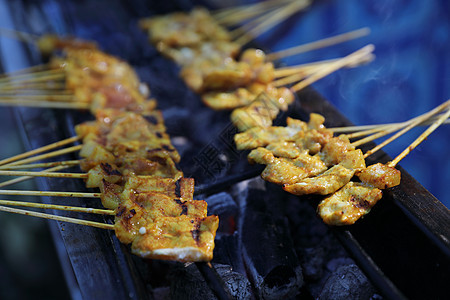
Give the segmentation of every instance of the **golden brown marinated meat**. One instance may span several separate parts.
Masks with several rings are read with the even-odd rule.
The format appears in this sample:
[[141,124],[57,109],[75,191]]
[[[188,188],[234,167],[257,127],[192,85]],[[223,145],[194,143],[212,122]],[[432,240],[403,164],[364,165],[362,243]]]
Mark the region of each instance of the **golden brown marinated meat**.
[[157,101],[148,99],[149,95],[148,87],[144,84],[140,82],[137,75],[131,67],[125,62],[103,52],[97,49],[87,48],[65,48],[64,57],[53,57],[50,63],[53,69],[62,69],[65,74],[65,83],[68,90],[72,91],[77,102],[89,103],[92,112],[102,108],[112,108],[140,112],[153,110]]
[[215,110],[230,110],[249,105],[255,100],[257,96],[263,92],[276,99],[281,103],[284,101],[291,103],[294,97],[292,92],[288,88],[284,87],[277,88],[270,84],[264,84],[257,82],[253,82],[244,87],[240,87],[226,91],[213,91],[202,93],[202,101],[209,107]]
[[343,186],[348,183],[354,174],[354,170],[348,169],[340,165],[335,165],[323,173],[317,176],[309,178],[305,178],[298,182],[293,184],[286,183],[283,185],[283,189],[288,192],[297,195],[314,194],[327,195],[336,191]]
[[296,195],[314,194],[327,195],[333,193],[348,183],[354,175],[356,171],[361,170],[365,168],[365,162],[361,149],[356,149],[358,150],[349,151],[344,154],[339,164],[335,165],[323,173],[315,177],[306,178],[294,184],[285,184],[283,187],[284,190]]
[[111,164],[121,173],[126,176],[134,174],[137,175],[156,175],[158,176],[178,178],[182,176],[182,172],[178,170],[175,164],[180,158],[178,153],[171,143],[169,136],[165,133],[165,129],[160,112],[155,111],[142,115],[131,112],[122,112],[110,109],[108,110],[102,110],[97,113],[97,121],[84,123],[77,126],[76,131],[79,136],[83,137],[83,146],[79,155],[85,158],[80,165],[83,170],[87,171],[103,162]]
[[267,128],[259,127],[254,127],[242,132],[235,135],[234,138],[235,143],[238,150],[248,150],[266,146],[272,143],[284,141],[288,141],[293,140],[293,136],[298,132],[298,130],[290,127],[272,126]]
[[382,191],[375,187],[362,183],[349,182],[340,190],[322,200],[318,206],[318,213],[325,223],[338,226],[354,224],[358,219],[370,212],[371,208],[382,198]]
[[401,172],[395,168],[379,163],[377,163],[366,168],[362,170],[356,174],[362,182],[378,188],[383,189],[390,188],[399,185],[401,180]]
[[327,170],[325,165],[318,157],[309,155],[306,150],[294,159],[275,157],[272,152],[267,149],[261,147],[251,151],[248,156],[249,162],[263,164],[267,165],[261,175],[264,180],[281,185],[286,184],[293,184],[300,181],[304,178],[317,175]]
[[340,135],[340,136],[332,138],[328,141],[320,152],[319,155],[322,159],[328,166],[332,166],[337,164],[343,160],[346,152],[351,151],[356,149],[351,144],[349,140],[346,135]]
[[124,186],[124,190],[133,190],[138,193],[151,192],[156,192],[167,195],[172,198],[176,198],[188,200],[193,198],[194,188],[194,179],[190,178],[182,178],[176,179],[168,178],[164,178],[157,176],[129,176]]
[[176,223],[176,217],[182,216],[186,216],[190,218],[204,218],[207,214],[207,202],[200,200],[182,200],[175,198],[171,198],[163,194],[154,192],[138,193],[130,193],[125,191],[120,195],[121,201],[116,209],[115,226],[115,232],[120,241],[127,244],[133,241],[139,233],[140,229],[155,221],[158,217],[173,217]]
[[154,222],[149,223],[144,227],[139,230],[140,234],[134,240],[131,248],[133,253],[142,257],[155,259],[174,260],[183,262],[200,261],[209,261],[213,258],[214,240],[215,235],[219,222],[218,216],[210,216],[203,218],[190,218],[186,216],[181,216],[176,218],[168,217],[164,217],[156,218]]
[[109,183],[104,180],[101,189],[103,193],[102,200],[103,206],[116,210],[115,225],[115,234],[121,242],[127,244],[132,243],[133,253],[146,258],[163,259],[182,261],[208,261],[212,259],[215,233],[217,229],[219,220],[217,216],[207,216],[207,203],[202,200],[192,200],[194,183],[192,179],[183,178],[178,181],[171,179],[154,176],[135,176],[128,178],[123,187],[117,184]]
[[228,31],[217,23],[212,17],[206,9],[200,8],[194,8],[191,12],[187,13],[183,12],[178,12],[161,16],[154,16],[142,19],[139,24],[142,29],[146,30],[152,43],[162,52],[169,48],[176,48],[188,46],[192,47],[201,46],[202,42],[213,40],[220,40],[229,41],[230,37]]
[[271,97],[265,93],[261,93],[250,105],[244,107],[233,110],[231,116],[231,120],[233,124],[237,127],[239,131],[244,131],[249,129],[253,127],[262,127],[266,128],[272,125],[272,121],[276,118],[280,110],[287,110],[287,106],[295,99],[278,99]]
[[47,34],[40,37],[37,41],[37,45],[42,55],[46,56],[50,56],[55,50],[72,49],[83,49],[98,50],[98,46],[95,42],[83,40],[77,38],[69,37],[62,37],[55,35],[51,34]]
[[284,158],[294,159],[298,157],[304,153],[304,149],[300,148],[297,144],[293,142],[282,141],[280,142],[275,142],[271,143],[266,146],[266,149],[272,152],[274,156]]

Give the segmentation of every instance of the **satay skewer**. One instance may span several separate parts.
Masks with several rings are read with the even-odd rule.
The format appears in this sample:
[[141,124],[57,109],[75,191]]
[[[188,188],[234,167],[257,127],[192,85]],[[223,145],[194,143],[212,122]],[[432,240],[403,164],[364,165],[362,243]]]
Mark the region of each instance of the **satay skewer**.
[[[333,127],[327,128],[331,131],[335,133],[339,133],[356,132],[364,131],[372,129],[375,129],[386,126],[391,126],[400,124],[401,122],[399,123],[375,124],[371,125],[361,125],[351,126],[337,127]],[[436,116],[418,125],[421,126],[431,125],[431,124],[440,116]],[[443,124],[448,124],[450,123],[450,119],[448,119],[443,122]]]
[[291,87],[291,91],[297,92],[309,85],[336,71],[337,70],[348,65],[352,65],[355,61],[359,61],[364,58],[371,55],[375,48],[372,44],[370,44],[348,55],[343,58],[331,63],[325,67],[318,70],[310,76]]
[[100,198],[102,194],[98,193],[76,192],[71,192],[49,191],[43,191],[21,190],[1,190],[0,188],[0,195],[9,195],[32,196],[43,196],[64,197],[87,198]]
[[235,6],[227,8],[219,9],[211,11],[211,16],[220,24],[226,26],[234,25],[243,22],[279,6],[286,3],[294,1],[292,0],[271,0],[267,1],[263,1],[258,3],[252,4],[243,5]]
[[10,166],[8,165],[2,166],[1,165],[0,170],[17,170],[30,169],[45,168],[59,166],[68,166],[66,167],[79,165],[81,161],[79,160],[70,160],[68,161],[57,161],[53,162],[39,163],[27,164]]
[[299,54],[327,47],[341,43],[351,40],[366,36],[370,34],[370,30],[367,26],[356,30],[337,35],[312,42],[293,47],[288,49],[282,50],[276,52],[268,53],[266,57],[267,61],[273,61]]
[[72,136],[74,137],[67,138],[63,140],[35,149],[26,152],[0,161],[0,165],[4,165],[33,155],[48,151],[49,150],[61,147],[74,142],[78,141],[82,138],[78,136]]
[[[441,116],[429,127],[412,143],[395,158],[390,162],[387,165],[390,167],[394,167],[404,158],[415,148],[421,143],[434,131],[447,119],[450,117],[450,108],[447,107],[447,111]],[[446,103],[448,104],[450,101],[449,99]]]
[[325,223],[336,226],[349,225],[353,224],[359,219],[369,213],[372,208],[383,196],[382,189],[390,188],[400,184],[400,171],[396,170],[395,166],[422,142],[450,116],[450,108],[446,107],[447,111],[434,121],[432,125],[394,159],[385,165],[380,163],[372,165],[361,171],[357,175],[362,182],[354,182],[350,181],[337,191],[323,199],[319,204],[317,210],[319,215]]
[[44,204],[40,203],[28,202],[9,200],[0,200],[0,205],[5,206],[14,206],[45,209],[50,209],[66,211],[77,212],[97,214],[108,215],[115,215],[115,211],[108,209],[100,209],[81,207],[77,207],[64,205]]
[[[254,37],[260,35],[274,26],[279,23],[283,21],[292,15],[302,10],[309,6],[310,2],[309,0],[298,0],[292,2],[288,4],[283,7],[279,8],[274,12],[270,12],[269,16],[265,15],[255,20],[257,25],[255,27],[255,22],[251,22],[242,26],[239,30],[232,31],[230,34],[235,43],[240,45],[244,45],[254,39]],[[242,33],[243,29],[246,32]]]
[[89,178],[87,173],[69,173],[59,172],[37,171],[16,171],[4,170],[0,170],[0,176],[24,176],[45,177],[66,178],[85,179]]
[[[10,186],[11,185],[28,180],[34,178],[33,176],[20,176],[22,177],[15,178],[7,181],[1,182],[0,183],[0,187]],[[46,172],[50,172],[59,171],[63,169],[68,168],[68,166],[60,165],[58,166],[57,166],[44,170]]]
[[103,223],[67,217],[37,212],[26,210],[18,209],[2,206],[0,206],[0,211],[8,212],[13,213],[31,216],[47,219],[60,221],[89,226],[98,228],[102,229],[115,230],[114,225],[110,224]]
[[[31,157],[25,156],[29,158],[27,158],[19,160],[12,160],[14,161],[8,163],[4,163],[0,166],[0,170],[6,167],[10,167],[13,166],[26,164],[32,162],[41,160],[61,155],[70,153],[75,152],[81,149],[83,145],[74,145],[76,146],[72,146],[51,152]],[[8,158],[4,161],[9,160]]]

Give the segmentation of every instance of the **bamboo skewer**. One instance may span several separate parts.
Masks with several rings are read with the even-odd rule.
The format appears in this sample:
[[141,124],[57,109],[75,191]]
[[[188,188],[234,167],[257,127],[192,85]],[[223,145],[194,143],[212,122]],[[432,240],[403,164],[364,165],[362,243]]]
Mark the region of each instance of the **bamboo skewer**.
[[432,110],[418,117],[412,119],[406,122],[404,122],[399,125],[395,125],[391,126],[391,129],[387,129],[368,137],[357,141],[351,144],[357,146],[361,145],[368,142],[376,139],[380,137],[398,130],[403,129],[379,145],[378,145],[366,153],[365,156],[366,157],[374,153],[383,147],[399,137],[419,124],[427,120],[436,114],[447,108],[450,104],[450,99]]
[[218,24],[225,26],[230,26],[237,25],[243,22],[248,21],[253,18],[257,17],[287,3],[294,1],[292,0],[273,0],[271,1],[266,1],[254,4],[246,5],[239,6],[218,11],[212,13],[212,15]]
[[4,84],[5,83],[7,84],[15,82],[19,83],[37,80],[35,81],[40,81],[40,78],[46,78],[49,76],[64,74],[65,74],[64,70],[62,69],[53,69],[49,69],[39,70],[37,71],[24,73],[20,73],[16,75],[11,75],[11,73],[2,74],[4,75],[0,78],[0,84]]
[[18,171],[0,170],[0,176],[26,176],[41,177],[45,177],[66,178],[71,178],[84,179],[88,178],[88,174],[86,173],[64,173],[58,172],[36,171]]
[[0,33],[1,35],[9,37],[24,42],[36,44],[36,42],[40,37],[37,35],[20,31],[14,30],[15,29],[4,28],[0,27]]
[[[301,81],[317,72],[333,63],[338,61],[340,59],[335,59],[335,60],[311,66],[307,66],[303,69],[302,67],[282,70],[279,74],[287,74],[292,73],[292,74],[276,80],[274,80],[272,84],[276,87],[284,86],[293,83]],[[343,67],[354,67],[359,64],[367,62],[375,57],[371,54],[362,57],[358,57],[355,61],[353,61]]]
[[[335,133],[358,132],[373,129],[379,128],[383,126],[389,126],[398,125],[405,122],[403,122],[399,123],[378,124],[371,125],[351,126],[340,127],[328,128],[330,130],[334,132]],[[424,126],[429,125],[435,121],[439,116],[434,116],[434,117],[419,124],[418,126]],[[443,124],[449,124],[450,120],[448,119],[443,122]]]
[[88,213],[108,215],[115,215],[115,211],[106,209],[99,209],[80,207],[69,206],[59,205],[47,204],[28,202],[17,201],[7,200],[0,200],[0,205],[26,207],[34,208],[49,209],[76,212]]
[[32,157],[17,161],[6,164],[7,165],[0,166],[0,169],[5,169],[3,168],[7,167],[26,164],[32,162],[49,158],[61,155],[66,154],[77,151],[81,149],[83,145],[76,145],[70,147],[55,151]]
[[84,220],[73,218],[65,217],[49,214],[42,213],[31,211],[12,208],[8,207],[0,206],[0,211],[15,213],[25,215],[37,217],[54,220],[65,222],[73,223],[83,225],[99,228],[104,229],[113,230],[115,229],[114,225],[91,221]]
[[29,164],[10,166],[1,166],[0,169],[7,170],[21,170],[26,169],[45,168],[57,166],[73,166],[78,165],[80,164],[80,160],[71,160],[69,161],[59,161],[44,163],[39,163]]
[[48,145],[29,151],[9,158],[0,161],[0,165],[4,165],[21,159],[53,149],[72,143],[80,140],[82,138],[78,136],[74,136]]
[[67,102],[44,101],[22,100],[17,100],[13,101],[9,100],[0,100],[0,105],[14,106],[33,107],[47,108],[62,109],[89,109],[90,107],[89,103],[79,102],[73,102],[75,103]]
[[[5,181],[0,183],[0,187],[3,187],[11,185],[28,180],[34,178],[33,176],[23,176],[11,180]],[[47,172],[49,172],[58,171],[69,167],[67,166],[58,166],[44,170]]]
[[[243,16],[247,16],[250,18],[254,12],[260,13],[281,5],[285,3],[293,1],[294,0],[270,0],[252,4],[247,4],[236,6],[226,8],[218,9],[211,11],[211,16],[218,22],[222,24],[224,23],[233,22],[237,18],[242,20],[240,21],[245,21],[246,18]],[[234,17],[237,15],[239,17]]]
[[[415,148],[422,142],[434,131],[447,119],[450,117],[450,108],[447,108],[447,110],[445,114],[444,114],[437,120],[425,131],[412,143],[393,160],[387,164],[389,165],[387,166],[394,167],[405,157]],[[445,103],[449,103],[450,100],[449,100]]]
[[266,56],[267,61],[272,61],[291,56],[322,48],[328,47],[334,45],[365,36],[370,35],[370,29],[366,27],[359,29],[327,38],[326,38],[309,43],[297,46],[276,52],[270,53]]
[[356,51],[351,54],[332,63],[325,67],[320,69],[304,80],[291,87],[292,92],[297,92],[309,85],[317,81],[341,68],[360,60],[365,57],[371,54],[374,50],[374,46],[370,44]]
[[[235,38],[235,42],[241,45],[245,45],[255,37],[263,33],[273,26],[274,26],[292,15],[305,8],[310,4],[310,0],[298,0],[292,2],[285,6],[278,9],[274,12],[270,12],[269,16],[265,15],[259,18],[258,19],[258,25],[256,25],[252,22],[241,27],[240,30],[244,29],[246,32],[242,35]],[[231,31],[232,36],[233,36],[238,34],[233,34],[233,31]],[[234,31],[238,33],[240,31]]]
[[38,191],[18,190],[0,190],[0,195],[11,195],[32,196],[41,196],[48,197],[46,196],[61,197],[65,197],[86,198],[99,198],[101,197],[101,193],[97,193],[77,192],[72,192],[42,191]]

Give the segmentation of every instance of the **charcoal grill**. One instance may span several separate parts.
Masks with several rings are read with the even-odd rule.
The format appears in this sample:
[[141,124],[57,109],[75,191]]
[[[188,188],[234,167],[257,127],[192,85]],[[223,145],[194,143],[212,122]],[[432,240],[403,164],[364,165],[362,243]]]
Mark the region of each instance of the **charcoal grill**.
[[[313,259],[310,252],[315,248],[296,229],[304,225],[296,213],[300,213],[339,248],[341,244],[376,289],[375,293],[387,299],[444,299],[448,294],[447,284],[450,273],[450,212],[403,169],[401,185],[386,191],[382,200],[367,217],[350,227],[329,228],[319,222],[314,212],[316,197],[295,197],[284,194],[279,187],[263,184],[265,192],[261,192],[261,182],[256,179],[262,168],[246,163],[246,153],[236,152],[231,139],[236,130],[230,125],[228,113],[211,111],[203,106],[197,96],[186,88],[179,78],[175,64],[163,58],[148,44],[146,36],[136,27],[136,20],[141,17],[178,10],[188,10],[194,5],[189,1],[173,1],[169,3],[138,1],[46,1],[13,1],[6,3],[15,28],[29,32],[69,34],[97,41],[103,49],[128,61],[135,67],[143,81],[148,83],[164,115],[169,134],[174,137],[182,158],[180,166],[186,175],[196,178],[196,197],[217,200],[217,210],[228,219],[236,217],[237,225],[226,221],[218,238],[213,270],[205,264],[196,264],[202,276],[196,277],[194,267],[172,263],[143,260],[130,254],[128,247],[119,243],[112,232],[69,224],[50,222],[51,231],[59,250],[59,257],[73,298],[96,299],[146,299],[167,294],[167,282],[162,282],[170,268],[180,278],[190,278],[205,294],[228,298],[229,288],[224,285],[225,275],[218,276],[216,270],[227,264],[243,276],[240,286],[242,295],[261,298],[259,276],[264,277],[266,286],[286,285],[284,277],[297,277],[300,294],[285,294],[302,300],[318,296],[317,286],[300,286],[304,275],[295,267],[308,265]],[[73,126],[92,117],[87,113],[24,108],[15,108],[15,114],[21,126],[18,128],[29,148],[34,148],[74,135]],[[286,114],[295,118],[307,119],[310,112],[316,112],[326,116],[326,126],[340,126],[351,125],[349,121],[311,87],[299,92],[295,103]],[[274,238],[285,244],[277,251],[288,258],[287,263],[273,272],[262,267],[269,257],[253,257],[259,248],[273,247],[268,244],[258,245],[270,228],[276,228]],[[60,179],[37,179],[40,190],[85,190],[82,182]],[[23,60],[30,64],[38,64],[41,59],[35,48],[23,44]],[[381,151],[369,159],[369,163],[386,162],[391,158]],[[247,208],[255,219],[238,218],[242,203],[247,203]],[[99,205],[96,200],[73,200],[74,205],[94,207]],[[266,230],[247,229],[253,222]],[[53,198],[42,198],[45,203],[61,202]],[[87,217],[96,221],[111,222],[100,217]],[[87,219],[84,215],[73,213],[65,215]],[[255,195],[259,195],[261,203],[255,204]],[[238,228],[238,234],[224,234]],[[253,235],[262,238],[249,243]],[[226,203],[230,196],[238,202]],[[331,296],[327,291],[322,291],[322,297]],[[2,60],[8,59],[8,53],[3,53]],[[276,121],[282,122],[284,115]]]

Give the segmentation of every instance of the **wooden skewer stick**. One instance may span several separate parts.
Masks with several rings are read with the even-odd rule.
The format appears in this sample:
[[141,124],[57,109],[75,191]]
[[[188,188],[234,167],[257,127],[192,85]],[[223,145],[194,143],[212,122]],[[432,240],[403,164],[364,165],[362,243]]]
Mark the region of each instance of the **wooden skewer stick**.
[[4,86],[0,85],[0,91],[2,91],[2,93],[10,92],[25,91],[29,92],[36,91],[59,91],[69,93],[74,93],[71,91],[66,89],[66,85],[65,82],[61,81],[57,82],[51,81],[52,82],[48,82],[26,83],[22,84],[19,86],[10,85],[8,86]]
[[251,4],[247,4],[230,7],[218,9],[210,12],[211,15],[216,21],[221,22],[230,17],[243,12],[249,12],[257,10],[258,11],[262,9],[267,9],[278,6],[288,1],[293,1],[291,0],[268,0],[270,1],[265,1],[257,3]]
[[[274,74],[275,78],[280,78],[290,76],[302,71],[311,72],[328,65],[331,63],[335,62],[341,58],[325,60],[293,66],[283,67],[275,69]],[[351,68],[359,66],[363,64],[368,63],[374,60],[375,56],[371,54],[360,59],[360,61],[355,61],[354,64],[350,64],[345,67]]]
[[80,207],[67,206],[59,205],[47,204],[28,202],[17,201],[5,200],[0,200],[0,205],[12,206],[27,207],[33,208],[50,209],[67,211],[98,214],[109,215],[115,215],[115,210],[101,209],[88,208]]
[[371,30],[367,27],[352,31],[327,38],[326,38],[309,43],[297,46],[276,52],[270,53],[266,55],[266,61],[272,61],[291,56],[322,48],[328,47],[334,45],[348,41],[365,36],[369,35]]
[[45,77],[49,75],[60,74],[65,74],[64,70],[62,69],[43,69],[45,70],[40,70],[32,72],[20,73],[16,75],[11,75],[11,73],[5,73],[0,79],[0,83],[6,82],[8,83],[18,81],[18,82],[22,82],[22,80],[36,79],[41,77]]
[[0,211],[8,212],[37,217],[54,220],[65,222],[73,223],[83,225],[99,228],[104,229],[113,230],[115,229],[114,225],[91,221],[84,220],[73,218],[65,217],[49,214],[42,213],[31,211],[12,208],[8,207],[0,206]]
[[18,171],[0,170],[0,176],[28,176],[41,177],[62,178],[71,178],[84,179],[88,178],[88,174],[86,173],[66,173],[56,172],[34,171]]
[[0,169],[4,169],[6,167],[25,164],[32,162],[49,158],[69,153],[77,151],[81,149],[83,145],[78,145],[74,146],[55,151],[36,156],[21,160],[10,163],[6,165],[0,166]]
[[[381,127],[388,126],[398,125],[402,123],[389,123],[387,124],[378,124],[370,125],[352,126],[338,127],[326,128],[336,133],[355,132],[364,131]],[[439,118],[439,116],[434,116],[434,117],[419,124],[418,126],[424,126],[432,124],[433,122]],[[449,124],[450,120],[446,119],[443,123],[444,124]]]
[[29,43],[36,44],[36,42],[39,38],[39,36],[34,34],[18,31],[17,30],[0,27],[0,34],[23,42]]
[[[41,64],[39,65],[38,65],[13,71],[1,74],[0,73],[0,78],[7,77],[9,78],[12,77],[22,74],[26,73],[26,74],[50,69],[50,65],[48,64]],[[0,27],[0,31],[1,33],[1,29]]]
[[[274,12],[270,12],[270,16],[264,15],[256,20],[254,20],[259,22],[259,24],[255,26],[251,22],[239,28],[245,30],[245,33],[236,38],[235,41],[237,44],[244,45],[246,44],[257,36],[263,33],[272,27],[286,19],[292,15],[305,8],[310,5],[310,0],[298,0],[292,2],[285,6],[278,9]],[[250,29],[246,29],[248,26]]]
[[12,166],[4,166],[0,167],[0,169],[7,170],[21,170],[28,169],[45,168],[57,166],[73,166],[78,165],[80,164],[80,160],[71,160],[67,161],[59,161],[44,163],[40,163],[28,164]]
[[[389,125],[381,126],[361,131],[345,135],[350,139],[352,139],[360,137],[367,136],[371,135],[375,133],[385,132],[392,129],[397,128],[402,128],[408,124],[408,120],[407,122],[398,123],[398,124]],[[389,131],[388,133],[394,132],[395,130],[393,131]]]
[[57,197],[64,197],[87,198],[99,198],[101,197],[101,193],[97,193],[77,192],[69,192],[47,191],[39,191],[17,190],[1,190],[0,188],[0,195],[9,195],[32,196],[37,196],[50,197],[48,196]]
[[[319,64],[315,66],[309,66],[304,69],[300,68],[296,70],[297,73],[275,80],[272,84],[276,87],[282,86],[301,81],[323,68],[326,68],[330,64],[337,61],[338,59],[327,63]],[[352,63],[343,67],[351,68],[355,67],[363,63],[371,62],[374,58],[374,55],[370,54],[361,58],[356,60]],[[294,69],[287,71],[284,73],[288,73],[295,70]]]
[[4,80],[4,83],[1,83],[1,86],[15,86],[20,85],[26,83],[31,83],[48,81],[55,80],[59,80],[64,79],[66,75],[65,72],[58,71],[53,74],[51,74],[43,76],[29,78],[25,78],[20,80],[10,81]]
[[[434,115],[440,112],[450,106],[450,100],[449,100],[430,111],[426,113],[407,122],[401,125],[403,129],[398,132],[394,135],[380,144],[376,146],[372,149],[366,152],[364,155],[365,158],[381,149],[383,147],[387,145],[419,124],[430,118]],[[366,142],[378,138],[378,134],[375,134],[373,139],[369,139],[370,137],[360,140],[351,144],[357,146],[363,144],[363,141],[366,140]]]
[[329,63],[336,61],[338,59],[331,59],[329,60],[325,60],[308,63],[293,66],[281,67],[277,68],[274,70],[274,74],[275,78],[279,78],[292,75],[295,74],[300,71],[305,70],[315,69],[318,66],[323,66],[328,64]]
[[29,151],[0,161],[0,165],[3,165],[31,156],[57,148],[74,142],[78,141],[82,138],[78,136],[74,136],[48,145]]
[[[0,183],[0,187],[10,186],[11,185],[28,180],[33,178],[35,177],[29,176],[23,176],[21,177],[20,177],[6,181]],[[69,167],[67,166],[58,166],[44,170],[47,172],[49,172],[58,171]]]
[[450,117],[450,109],[448,108],[447,107],[447,112],[443,115],[437,120],[424,132],[412,143],[401,153],[393,160],[387,164],[390,167],[394,167],[405,157],[415,148],[422,142],[435,130],[447,119]]
[[373,52],[374,46],[370,44],[356,51],[349,55],[334,62],[329,64],[329,65],[318,70],[313,74],[304,80],[290,88],[293,92],[297,92],[309,85],[343,67],[350,65],[356,61],[359,61]]
[[231,39],[236,39],[240,36],[244,35],[252,28],[254,28],[260,24],[261,24],[270,16],[275,14],[280,11],[281,11],[285,8],[283,7],[279,7],[274,11],[269,11],[267,12],[263,15],[251,21],[246,24],[239,27],[229,32]]
[[288,2],[292,2],[292,0],[274,0],[270,1],[266,1],[254,4],[246,5],[239,7],[235,7],[219,13],[214,14],[213,16],[217,23],[226,26],[230,26],[237,25],[241,23],[261,15],[261,14],[266,13],[272,9],[282,6]]
[[0,100],[5,102],[8,101],[14,102],[15,101],[37,101],[58,102],[74,102],[76,99],[74,95],[70,94],[58,94],[50,95],[52,94],[42,95],[18,95],[2,96],[0,92]]
[[62,109],[90,109],[90,103],[80,102],[66,102],[44,101],[22,100],[13,100],[15,101],[7,100],[0,100],[0,105],[11,106],[37,107],[45,108]]
[[50,84],[46,87],[40,88],[39,89],[33,88],[31,89],[25,86],[21,87],[13,88],[8,87],[4,89],[0,88],[0,97],[11,96],[18,98],[24,96],[28,97],[36,95],[40,97],[50,97],[62,95],[66,96],[69,95],[73,95],[73,91],[64,89],[58,87],[58,89],[54,88]]

